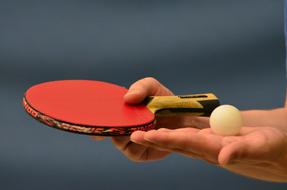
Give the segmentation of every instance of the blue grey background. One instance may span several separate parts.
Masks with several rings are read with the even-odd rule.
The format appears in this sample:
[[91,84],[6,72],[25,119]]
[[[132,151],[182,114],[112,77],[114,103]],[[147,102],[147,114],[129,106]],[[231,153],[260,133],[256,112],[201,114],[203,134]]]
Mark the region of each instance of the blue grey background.
[[140,164],[131,162],[113,147],[109,139],[97,143],[86,136],[67,133],[46,127],[27,116],[22,107],[21,100],[24,91],[31,85],[45,81],[63,79],[92,79],[113,82],[127,87],[134,81],[146,76],[154,76],[177,94],[183,94],[212,91],[218,95],[223,103],[231,103],[242,109],[267,109],[282,106],[285,97],[284,38],[283,0],[251,0],[247,1],[227,0],[115,0],[26,1],[0,0],[0,100],[1,104],[0,149],[0,190],[30,189],[54,190],[101,189],[133,190],[186,189],[235,189],[254,190],[287,189],[286,185],[259,181],[239,176],[201,161],[197,161],[174,154],[162,161]]

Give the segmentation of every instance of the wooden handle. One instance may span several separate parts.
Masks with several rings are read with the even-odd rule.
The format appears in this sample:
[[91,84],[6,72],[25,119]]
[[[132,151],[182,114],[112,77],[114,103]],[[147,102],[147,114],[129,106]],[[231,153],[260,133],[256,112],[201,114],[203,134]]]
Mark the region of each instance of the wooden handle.
[[195,94],[191,95],[171,96],[151,96],[147,98],[144,102],[147,106],[150,111],[156,114],[164,115],[171,114],[190,114],[200,116],[210,116],[211,112],[217,107],[220,105],[218,98],[213,94],[212,93],[208,93],[206,94]]

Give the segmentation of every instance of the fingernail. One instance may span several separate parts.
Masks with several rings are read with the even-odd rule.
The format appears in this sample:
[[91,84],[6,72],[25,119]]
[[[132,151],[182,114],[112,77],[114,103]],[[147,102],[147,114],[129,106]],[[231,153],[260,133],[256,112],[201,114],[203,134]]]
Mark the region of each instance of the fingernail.
[[138,90],[132,89],[134,90],[130,90],[126,93],[129,94],[134,94],[138,93]]
[[137,90],[131,90],[129,91],[124,95],[127,96],[131,96],[139,93],[138,92]]
[[131,139],[130,140],[130,141],[135,143],[139,143],[140,142],[136,140],[138,139],[133,139],[135,138]]

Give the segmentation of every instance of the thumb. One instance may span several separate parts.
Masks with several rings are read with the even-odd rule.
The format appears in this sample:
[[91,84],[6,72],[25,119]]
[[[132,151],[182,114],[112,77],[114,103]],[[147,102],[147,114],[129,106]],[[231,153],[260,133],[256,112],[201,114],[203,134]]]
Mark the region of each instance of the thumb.
[[248,144],[242,141],[236,141],[234,142],[229,144],[223,147],[220,152],[218,156],[218,163],[221,165],[227,165],[232,163],[233,161],[238,160],[245,158],[247,153],[248,153]]
[[129,104],[137,104],[142,102],[147,96],[151,96],[156,95],[156,94],[158,90],[161,86],[159,82],[155,79],[151,77],[149,77],[137,81],[131,85],[127,93],[126,93],[124,97],[124,101]]

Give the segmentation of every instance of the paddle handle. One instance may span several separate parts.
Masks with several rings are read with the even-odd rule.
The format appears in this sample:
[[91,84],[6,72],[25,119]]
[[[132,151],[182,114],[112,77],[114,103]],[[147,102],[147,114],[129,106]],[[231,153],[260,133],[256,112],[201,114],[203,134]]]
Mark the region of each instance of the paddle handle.
[[164,115],[171,114],[190,114],[200,116],[210,116],[210,115],[214,109],[220,105],[220,103],[217,97],[212,93],[207,93],[205,94],[194,94],[190,95],[170,96],[151,96],[147,98],[144,102],[147,106],[150,111],[156,114]]

